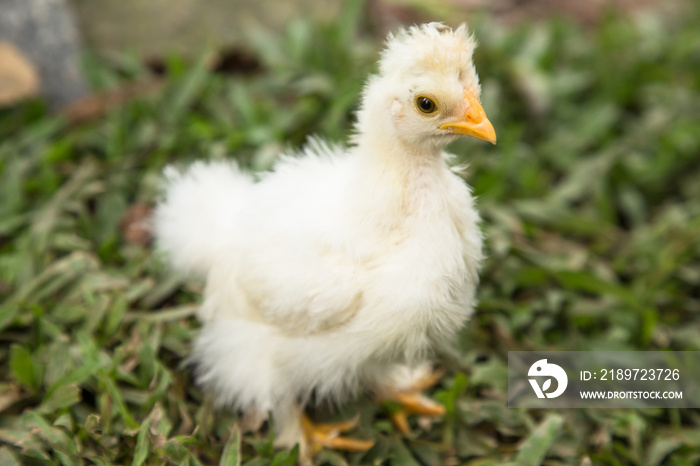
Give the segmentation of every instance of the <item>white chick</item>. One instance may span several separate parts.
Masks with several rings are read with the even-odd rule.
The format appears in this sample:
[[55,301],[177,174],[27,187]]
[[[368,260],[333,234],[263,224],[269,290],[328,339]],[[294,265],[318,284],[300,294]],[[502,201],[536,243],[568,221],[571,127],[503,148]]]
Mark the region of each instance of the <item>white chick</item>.
[[[203,303],[198,315],[204,325],[191,353],[198,381],[223,405],[248,412],[273,413],[278,445],[289,447],[299,442],[306,455],[322,446],[362,450],[373,443],[339,437],[355,423],[314,426],[302,413],[308,399],[341,401],[367,387],[374,387],[384,396],[409,392],[401,387],[390,387],[398,374],[407,374],[400,366],[419,367],[435,343],[451,338],[472,314],[482,249],[479,219],[469,188],[445,163],[451,156],[441,150],[458,135],[470,135],[495,143],[495,133],[479,102],[480,84],[471,58],[476,44],[464,25],[453,30],[437,22],[391,34],[379,62],[379,73],[368,78],[351,143],[347,148],[330,146],[313,139],[301,153],[282,157],[273,171],[256,183],[233,162],[196,163],[183,173],[167,169],[168,193],[154,215],[158,246],[168,254],[175,268],[207,279]],[[412,412],[441,413],[436,403],[411,410],[406,397],[396,396]],[[414,386],[425,388],[431,378],[420,368]]]

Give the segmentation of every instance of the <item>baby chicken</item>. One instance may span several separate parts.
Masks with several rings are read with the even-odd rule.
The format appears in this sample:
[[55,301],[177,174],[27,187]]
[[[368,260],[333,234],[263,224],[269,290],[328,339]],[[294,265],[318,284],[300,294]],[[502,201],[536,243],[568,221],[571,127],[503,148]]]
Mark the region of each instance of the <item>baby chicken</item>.
[[155,229],[159,247],[169,255],[174,268],[206,278],[203,304],[198,315],[204,325],[192,351],[197,380],[223,405],[250,413],[273,414],[277,445],[289,447],[299,442],[305,455],[323,446],[359,450],[370,448],[372,442],[340,437],[354,422],[315,426],[302,412],[309,399],[341,401],[365,388],[373,388],[382,398],[391,398],[406,406],[395,421],[405,431],[405,413],[441,414],[443,408],[418,393],[437,380],[423,364],[435,343],[451,338],[472,314],[482,249],[479,219],[469,187],[449,169],[443,148],[461,134],[496,143],[496,134],[480,103],[480,84],[471,58],[476,44],[464,24],[455,30],[432,22],[390,35],[380,59],[378,74],[370,77],[364,90],[353,137],[348,148],[331,146],[314,139],[300,153],[282,157],[274,171],[256,182],[232,162],[196,163],[183,173],[167,168],[168,192],[155,213]]

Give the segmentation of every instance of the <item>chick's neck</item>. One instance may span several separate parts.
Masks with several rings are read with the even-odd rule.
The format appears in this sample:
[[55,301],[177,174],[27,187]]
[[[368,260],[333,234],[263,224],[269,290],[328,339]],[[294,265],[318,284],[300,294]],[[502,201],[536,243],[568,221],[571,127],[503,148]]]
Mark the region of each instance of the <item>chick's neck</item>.
[[357,177],[352,184],[352,188],[358,209],[369,223],[388,231],[402,224],[404,220],[424,210],[426,206],[440,203],[446,185],[445,178],[448,171],[440,145],[427,143],[423,144],[409,142],[399,136],[390,110],[391,102],[382,104],[378,98],[371,107],[364,105],[359,113],[353,145],[352,156],[357,158]]
[[367,178],[372,179],[379,183],[389,181],[393,184],[404,186],[431,173],[434,175],[442,172],[446,167],[442,154],[441,148],[434,145],[420,145],[407,143],[397,136],[394,129],[386,126],[392,123],[392,121],[363,128],[363,132],[355,138],[354,156],[358,158],[358,163]]

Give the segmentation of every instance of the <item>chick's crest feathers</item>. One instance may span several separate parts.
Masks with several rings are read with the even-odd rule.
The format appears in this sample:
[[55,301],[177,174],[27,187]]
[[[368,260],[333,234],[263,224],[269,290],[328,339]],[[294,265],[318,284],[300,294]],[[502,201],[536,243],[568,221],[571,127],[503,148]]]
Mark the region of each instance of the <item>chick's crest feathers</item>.
[[402,74],[413,71],[417,67],[427,70],[441,71],[444,67],[448,67],[456,61],[462,62],[466,66],[470,61],[477,44],[473,34],[469,33],[466,24],[462,24],[454,30],[442,23],[433,22],[418,26],[414,26],[401,30],[397,33],[388,35],[386,46],[380,57],[380,74],[384,75],[395,74]]

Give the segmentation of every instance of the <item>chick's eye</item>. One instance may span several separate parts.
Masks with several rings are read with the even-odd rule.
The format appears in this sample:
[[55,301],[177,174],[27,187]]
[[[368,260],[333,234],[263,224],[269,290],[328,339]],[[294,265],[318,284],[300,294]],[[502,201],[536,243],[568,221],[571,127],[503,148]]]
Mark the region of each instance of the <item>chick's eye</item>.
[[424,96],[418,96],[416,99],[416,105],[420,112],[427,115],[435,113],[437,109],[437,106],[433,100],[428,97]]

